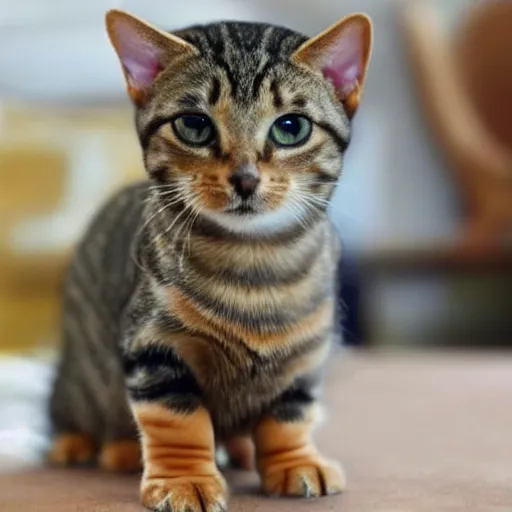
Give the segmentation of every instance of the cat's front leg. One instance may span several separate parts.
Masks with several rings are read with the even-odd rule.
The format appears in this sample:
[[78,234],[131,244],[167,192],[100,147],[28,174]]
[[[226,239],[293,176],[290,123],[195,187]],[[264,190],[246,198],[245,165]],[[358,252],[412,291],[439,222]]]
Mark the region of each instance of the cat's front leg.
[[158,511],[220,512],[226,510],[227,490],[225,482],[217,468],[215,460],[215,448],[213,428],[209,413],[201,403],[200,393],[193,376],[183,363],[170,352],[153,345],[135,355],[128,364],[127,381],[132,409],[139,428],[143,454],[144,470],[141,485],[141,501],[148,508]]
[[295,387],[283,393],[269,413],[260,421],[255,430],[255,437],[258,470],[260,474],[264,491],[270,495],[298,497],[317,497],[340,493],[345,488],[345,478],[342,468],[338,463],[325,459],[319,452],[312,439],[312,434],[315,423],[317,407],[307,388]]

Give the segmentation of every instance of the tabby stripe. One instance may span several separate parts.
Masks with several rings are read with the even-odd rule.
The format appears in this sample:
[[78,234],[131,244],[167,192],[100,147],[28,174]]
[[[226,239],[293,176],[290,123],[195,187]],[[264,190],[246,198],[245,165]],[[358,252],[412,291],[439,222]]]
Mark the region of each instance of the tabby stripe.
[[219,100],[220,99],[221,89],[221,85],[220,81],[218,77],[214,77],[212,81],[212,86],[210,92],[208,101],[211,106],[215,106]]
[[220,299],[211,297],[201,292],[196,284],[183,281],[178,284],[180,291],[199,306],[203,310],[233,324],[243,325],[249,328],[255,333],[263,334],[281,331],[286,326],[295,323],[303,317],[314,312],[332,291],[328,289],[324,290],[315,290],[316,293],[301,307],[294,308],[293,312],[275,309],[270,311],[248,311],[240,307],[239,304],[233,307],[221,301]]
[[301,404],[308,404],[312,403],[315,399],[312,395],[307,389],[300,387],[294,387],[284,392],[278,400],[283,403],[288,402],[293,402]]
[[146,234],[144,242],[140,252],[144,267],[156,280],[160,284],[170,284],[172,281],[172,276],[168,273],[164,273],[161,268],[160,262],[158,258],[156,247],[152,246],[151,241],[147,239],[148,234]]
[[341,136],[334,127],[330,124],[326,122],[322,122],[316,121],[316,124],[324,130],[331,136],[341,152],[345,152],[348,146],[350,141]]
[[244,46],[245,41],[243,40],[241,35],[234,25],[230,25],[223,23],[221,26],[221,32],[223,39],[230,42],[232,47],[239,48]]
[[[66,429],[72,432],[87,424],[90,432],[95,432],[102,417],[102,410],[97,400],[104,394],[98,395],[97,391],[90,390],[89,374],[86,370],[72,376],[68,375],[71,370],[68,361],[83,361],[83,355],[75,351],[81,347],[68,342],[77,335],[67,322],[64,326],[64,344],[70,349],[61,361],[59,371],[57,386],[59,394],[52,397],[52,413],[58,424],[58,428],[62,431]],[[74,404],[71,409],[68,404]]]
[[164,366],[183,369],[185,371],[187,370],[182,361],[176,354],[173,349],[153,344],[143,349],[140,349],[134,352],[125,351],[122,355],[123,368],[126,374],[132,374],[136,367],[144,366],[150,370],[160,366]]
[[266,163],[270,162],[273,156],[274,150],[274,145],[267,139],[264,146],[263,151],[263,152],[258,154],[258,159],[263,162],[267,162]]
[[163,379],[159,382],[147,386],[127,385],[127,388],[130,398],[135,401],[147,401],[160,400],[163,398],[171,398],[172,395],[193,395],[197,397],[201,395],[201,391],[192,375],[185,375],[177,378],[171,377]]
[[300,97],[297,97],[292,100],[292,104],[300,108],[305,108],[307,104],[307,100],[305,98],[298,96]]
[[148,167],[148,172],[151,177],[157,182],[161,184],[166,184],[169,178],[169,169],[167,164],[162,164],[150,169]]
[[211,51],[210,56],[214,61],[216,65],[223,69],[230,84],[231,88],[232,95],[235,96],[237,92],[238,88],[238,83],[231,68],[222,56],[225,47],[224,42],[222,36],[216,41],[213,37],[209,30],[205,30],[201,35],[205,37],[209,46]]
[[146,150],[152,137],[158,130],[163,125],[172,121],[172,117],[164,116],[166,117],[157,117],[153,119],[144,127],[139,130],[139,138],[142,149]]
[[326,172],[321,168],[317,168],[316,171],[316,176],[319,181],[326,185],[329,184],[336,184],[338,180],[338,176],[332,175]]
[[283,422],[299,422],[304,420],[307,415],[307,409],[316,401],[312,399],[307,401],[307,395],[303,394],[301,400],[298,391],[297,395],[297,399],[280,402],[271,407],[271,415],[277,420]]
[[158,312],[155,321],[157,325],[166,332],[180,331],[184,329],[184,326],[180,320],[176,318],[171,316],[167,311],[163,312]]
[[105,307],[101,312],[98,308],[98,301],[93,300],[94,295],[90,289],[85,287],[82,278],[79,273],[74,273],[74,283],[67,292],[66,300],[67,300],[65,313],[71,309],[70,314],[75,310],[81,310],[87,317],[96,319],[97,325],[97,331],[91,343],[98,338],[102,339],[112,337],[115,333],[111,323],[105,317],[108,313]]
[[283,366],[291,363],[296,359],[306,354],[312,354],[317,349],[324,345],[325,341],[331,334],[331,326],[328,326],[324,329],[319,331],[308,338],[301,341],[301,343],[291,346],[287,351],[279,360],[278,372],[281,371]]
[[[264,80],[269,74],[270,70],[276,63],[273,59],[269,58],[265,64],[262,68],[256,75],[253,81],[252,94],[252,101],[256,100],[259,96],[261,86]],[[250,102],[251,98],[247,98]]]
[[79,399],[74,398],[72,403],[75,406],[81,403],[82,407],[80,423],[87,421],[95,431],[99,431],[98,428],[99,424],[103,423],[110,405],[108,397],[104,391],[107,387],[103,381],[101,388],[95,387],[93,389],[93,384],[90,372],[86,370],[80,372],[75,378],[76,387],[75,390],[76,394],[83,396]]
[[201,104],[202,103],[200,98],[196,95],[190,93],[186,93],[181,99],[179,99],[177,103],[182,107],[185,108],[194,109],[198,108]]
[[228,63],[222,59],[223,58],[217,55],[214,55],[213,58],[216,65],[223,69],[230,84],[231,88],[231,92],[232,96],[236,96],[238,89],[238,82],[235,76]]
[[271,84],[270,89],[273,95],[273,100],[274,106],[277,110],[283,106],[283,100],[280,92],[278,83],[274,80]]
[[68,325],[72,332],[75,338],[78,334],[83,342],[80,347],[80,352],[76,354],[83,366],[81,373],[84,377],[82,384],[84,391],[90,386],[91,387],[89,395],[95,397],[95,401],[99,406],[100,410],[105,411],[107,406],[108,396],[103,392],[109,375],[108,369],[103,365],[107,365],[109,361],[100,356],[94,349],[92,345],[93,340],[97,339],[97,334],[92,329],[88,321],[86,327],[74,318],[68,320]]
[[281,268],[277,269],[269,267],[256,267],[245,269],[237,268],[233,266],[229,267],[224,267],[210,268],[192,251],[187,257],[187,262],[198,276],[209,278],[214,278],[221,283],[230,284],[238,284],[242,282],[251,287],[265,287],[271,285],[289,285],[300,281],[315,262],[321,253],[318,250],[318,246],[310,246],[302,256],[299,264],[295,265],[291,265],[285,270]]

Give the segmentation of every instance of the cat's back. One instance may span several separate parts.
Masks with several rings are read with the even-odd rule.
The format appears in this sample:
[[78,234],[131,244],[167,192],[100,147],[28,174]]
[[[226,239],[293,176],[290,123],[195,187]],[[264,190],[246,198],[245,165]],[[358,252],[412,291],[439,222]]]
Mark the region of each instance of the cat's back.
[[100,441],[106,432],[105,420],[110,412],[120,424],[116,428],[128,437],[133,436],[135,431],[125,404],[122,374],[118,351],[120,320],[123,312],[134,291],[138,278],[138,268],[134,252],[143,221],[143,208],[148,189],[147,182],[128,186],[112,196],[94,216],[77,247],[65,279],[63,293],[61,334],[62,340],[62,354],[51,400],[52,425],[57,432],[82,432],[92,437],[95,442]]
[[148,190],[148,183],[137,183],[125,187],[111,197],[95,215],[78,245],[66,278],[64,292],[64,303],[78,294],[84,302],[93,302],[98,308],[103,307],[111,314],[118,313],[131,292],[137,271],[136,255],[134,251],[134,245],[141,226],[144,203]]

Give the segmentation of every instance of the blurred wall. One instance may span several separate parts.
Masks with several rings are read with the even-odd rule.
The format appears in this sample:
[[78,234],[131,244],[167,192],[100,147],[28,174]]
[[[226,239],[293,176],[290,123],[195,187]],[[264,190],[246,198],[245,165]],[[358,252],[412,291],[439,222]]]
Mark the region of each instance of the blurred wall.
[[[0,23],[5,27],[0,32],[0,95],[3,91],[58,104],[125,101],[119,66],[104,34],[103,15],[108,7],[122,7],[169,29],[195,23],[227,18],[266,21],[283,24],[312,35],[322,30],[347,13],[364,10],[373,18],[375,25],[374,57],[369,75],[364,104],[356,119],[354,142],[347,156],[345,175],[336,196],[333,216],[341,227],[349,249],[356,251],[387,245],[426,243],[453,233],[457,225],[457,205],[448,172],[438,152],[432,148],[427,129],[417,107],[397,23],[401,2],[394,0],[259,0],[253,2],[236,0],[190,0],[185,3],[166,0],[94,0],[72,4],[56,0],[21,0],[15,4],[0,0]],[[433,0],[449,21],[471,0]]]
[[[356,253],[385,246],[430,244],[455,232],[457,228],[457,196],[451,184],[450,173],[430,139],[428,130],[418,109],[398,26],[401,1],[396,0],[189,0],[182,2],[167,0],[91,0],[75,3],[63,0],[0,0],[0,158],[4,164],[0,171],[0,186],[5,190],[12,190],[13,167],[5,156],[22,141],[21,153],[17,153],[16,176],[21,179],[28,168],[37,173],[37,166],[27,164],[31,148],[44,146],[60,164],[47,166],[47,184],[29,181],[42,194],[53,179],[57,196],[42,210],[25,210],[26,215],[7,225],[2,216],[3,228],[0,232],[0,327],[3,339],[11,340],[19,336],[19,327],[23,322],[27,329],[26,340],[38,332],[37,321],[31,326],[25,321],[26,289],[11,282],[16,273],[10,264],[23,256],[42,261],[44,254],[54,254],[67,250],[78,235],[90,214],[111,190],[127,179],[142,175],[139,152],[131,122],[131,108],[126,99],[119,65],[106,37],[103,20],[105,11],[112,7],[124,8],[161,26],[172,29],[195,23],[224,19],[240,19],[278,23],[314,35],[351,11],[366,11],[375,22],[375,43],[364,103],[355,120],[353,144],[347,154],[344,177],[336,193],[332,213],[345,239],[347,250]],[[404,292],[389,283],[378,289],[389,309],[414,322],[444,308],[449,296],[442,285],[427,282],[415,300],[409,300],[418,290]],[[448,25],[457,19],[461,11],[471,0],[430,0],[436,3]],[[52,289],[50,303],[40,294],[35,300],[37,304],[56,304],[57,293]],[[12,286],[8,292],[2,277],[8,276]],[[45,269],[34,266],[32,272],[43,276]],[[5,308],[14,304],[15,313]]]

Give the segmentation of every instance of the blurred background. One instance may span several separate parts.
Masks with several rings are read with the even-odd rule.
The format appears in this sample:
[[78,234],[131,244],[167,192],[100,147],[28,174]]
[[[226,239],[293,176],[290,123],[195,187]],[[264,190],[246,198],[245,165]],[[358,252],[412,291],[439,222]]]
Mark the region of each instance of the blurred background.
[[355,119],[353,142],[346,156],[344,175],[333,200],[331,214],[341,231],[345,246],[342,296],[345,336],[349,344],[388,347],[432,346],[439,345],[487,346],[510,345],[512,326],[512,252],[512,125],[510,121],[512,80],[512,31],[512,1],[431,0],[417,3],[413,0],[188,0],[184,2],[165,0],[91,0],[73,3],[61,0],[0,0],[0,352],[24,352],[54,347],[58,342],[59,285],[70,251],[92,213],[118,186],[144,176],[137,142],[119,65],[106,37],[103,19],[107,8],[123,8],[170,30],[191,24],[222,19],[246,19],[283,24],[312,36],[352,11],[366,11],[375,23],[375,45],[363,105]]

